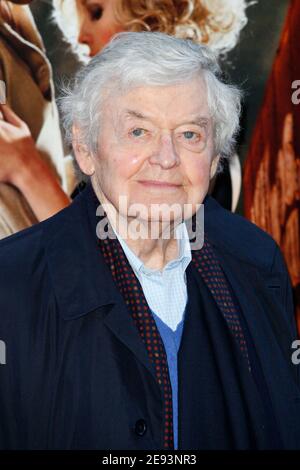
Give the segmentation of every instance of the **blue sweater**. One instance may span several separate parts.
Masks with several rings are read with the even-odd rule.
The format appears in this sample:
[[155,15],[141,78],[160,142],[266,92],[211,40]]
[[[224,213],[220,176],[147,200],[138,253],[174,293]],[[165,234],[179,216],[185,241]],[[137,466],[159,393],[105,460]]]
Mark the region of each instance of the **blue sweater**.
[[167,325],[152,311],[152,313],[164,345],[167,357],[169,371],[169,375],[172,389],[173,422],[174,442],[174,449],[178,449],[178,376],[177,359],[177,355],[180,345],[182,334],[184,322],[184,317],[178,325],[175,331],[174,331]]

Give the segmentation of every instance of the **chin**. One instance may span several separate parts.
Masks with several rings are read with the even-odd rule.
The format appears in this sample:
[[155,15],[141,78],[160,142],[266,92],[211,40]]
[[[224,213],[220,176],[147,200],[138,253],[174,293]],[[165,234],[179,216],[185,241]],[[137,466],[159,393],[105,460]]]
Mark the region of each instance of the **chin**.
[[166,201],[161,201],[153,202],[146,204],[145,202],[140,204],[143,204],[143,209],[136,215],[139,220],[156,223],[157,222],[168,223],[172,223],[176,220],[182,220],[183,216],[183,205],[177,202],[170,203]]

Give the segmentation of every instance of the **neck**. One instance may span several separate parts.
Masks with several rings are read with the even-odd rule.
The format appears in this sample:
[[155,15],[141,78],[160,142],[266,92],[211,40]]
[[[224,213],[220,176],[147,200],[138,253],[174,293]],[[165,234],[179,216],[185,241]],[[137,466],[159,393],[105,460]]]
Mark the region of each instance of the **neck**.
[[152,269],[163,270],[166,264],[170,261],[178,257],[178,242],[176,238],[175,239],[173,234],[172,238],[166,239],[161,238],[155,239],[141,239],[135,240],[131,238],[127,238],[125,241],[129,247],[143,263],[147,267]]
[[118,236],[122,238],[133,252],[143,263],[147,267],[153,269],[162,270],[168,262],[178,257],[178,241],[175,237],[175,229],[179,222],[167,223],[160,221],[152,221],[139,219],[125,215],[120,214],[114,206],[104,195],[101,191],[94,187],[96,195],[107,215],[109,221],[112,227]]

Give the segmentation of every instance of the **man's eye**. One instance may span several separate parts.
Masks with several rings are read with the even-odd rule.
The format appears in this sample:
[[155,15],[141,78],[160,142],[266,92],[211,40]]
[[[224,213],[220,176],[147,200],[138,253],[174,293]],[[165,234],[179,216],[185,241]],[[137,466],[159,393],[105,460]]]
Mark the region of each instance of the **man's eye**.
[[144,136],[145,130],[141,128],[137,128],[133,130],[132,129],[131,134],[135,137],[141,137],[143,134]]
[[183,131],[184,138],[188,140],[195,140],[195,138],[199,137],[199,134],[194,133],[196,132],[190,131],[185,131],[184,133]]
[[98,6],[91,6],[90,9],[90,16],[92,21],[98,21],[102,16],[103,12],[103,8],[97,5]]

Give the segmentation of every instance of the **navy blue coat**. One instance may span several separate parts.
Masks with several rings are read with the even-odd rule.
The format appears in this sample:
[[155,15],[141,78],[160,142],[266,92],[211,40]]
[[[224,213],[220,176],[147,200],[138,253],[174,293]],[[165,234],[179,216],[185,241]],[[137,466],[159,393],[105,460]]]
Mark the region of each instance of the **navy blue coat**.
[[[100,262],[99,251],[95,243],[95,226],[90,222],[89,185],[67,208],[45,221],[0,241],[0,339],[6,343],[6,364],[0,366],[0,449],[162,449],[162,399],[146,350],[122,299],[104,262]],[[223,268],[239,301],[261,363],[284,448],[300,448],[300,396],[298,367],[291,362],[291,345],[296,336],[290,281],[280,251],[271,237],[248,221],[223,209],[212,197],[205,198],[205,228],[210,241],[218,253]],[[195,415],[197,397],[192,390],[180,396],[180,409],[183,415],[179,427],[179,449],[192,449],[198,446],[195,430],[199,424]],[[186,325],[179,367],[187,377],[193,375],[196,367],[191,358],[197,358],[197,340],[193,340],[194,327]],[[218,418],[216,417],[215,437],[206,448],[224,448],[218,437]],[[234,448],[243,448],[242,430],[236,438]],[[191,278],[193,267],[189,265],[187,275]],[[192,286],[188,294],[193,298]]]

